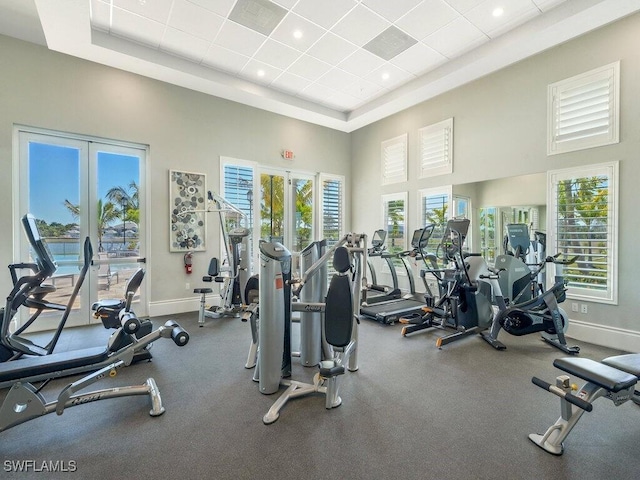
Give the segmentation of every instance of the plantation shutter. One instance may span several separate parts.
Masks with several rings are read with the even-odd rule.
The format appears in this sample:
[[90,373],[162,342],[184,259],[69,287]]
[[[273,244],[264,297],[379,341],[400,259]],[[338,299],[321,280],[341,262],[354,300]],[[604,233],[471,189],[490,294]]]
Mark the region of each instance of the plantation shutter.
[[232,204],[244,213],[248,221],[252,218],[252,214],[251,210],[254,196],[253,187],[253,169],[249,167],[234,165],[224,165],[224,181],[222,194],[223,198]]
[[331,246],[339,240],[345,232],[343,232],[343,217],[344,187],[342,179],[334,178],[321,178],[322,198],[322,236],[327,242],[327,246]]
[[549,135],[548,154],[561,153],[619,142],[618,114],[619,96],[619,62],[606,66],[566,80],[550,85],[548,90],[549,102]]
[[616,285],[617,271],[617,260],[615,248],[617,235],[617,194],[616,190],[617,178],[617,164],[609,164],[601,168],[592,168],[567,171],[551,172],[552,236],[551,248],[564,254],[568,257],[577,256],[576,262],[564,268],[564,276],[568,282],[569,294],[586,299],[615,303],[617,299]]
[[451,118],[440,123],[421,128],[419,131],[419,173],[420,178],[444,174],[452,172],[453,128],[453,119]]
[[407,135],[405,134],[398,137],[391,139],[382,142],[381,146],[382,168],[382,183],[383,185],[407,181]]

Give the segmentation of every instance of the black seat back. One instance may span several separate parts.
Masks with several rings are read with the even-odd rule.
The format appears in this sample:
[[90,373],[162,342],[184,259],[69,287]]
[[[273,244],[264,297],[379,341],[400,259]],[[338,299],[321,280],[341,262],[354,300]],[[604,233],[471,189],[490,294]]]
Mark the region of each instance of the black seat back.
[[334,269],[339,272],[333,275],[326,297],[325,316],[325,337],[327,342],[331,345],[338,348],[347,346],[351,340],[353,325],[353,309],[350,276],[346,274],[350,268],[349,251],[344,247],[339,247],[334,254]]

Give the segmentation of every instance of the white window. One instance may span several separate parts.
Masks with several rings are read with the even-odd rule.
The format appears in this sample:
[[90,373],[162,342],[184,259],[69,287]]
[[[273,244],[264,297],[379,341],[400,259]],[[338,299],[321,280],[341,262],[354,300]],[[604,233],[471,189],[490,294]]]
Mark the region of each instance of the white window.
[[620,62],[616,62],[548,86],[548,155],[580,150],[619,142],[619,106]]
[[401,193],[391,194],[382,196],[383,208],[383,223],[384,227],[387,231],[386,242],[387,250],[392,253],[398,253],[407,249],[407,236],[406,232],[407,226],[407,191]]
[[435,227],[431,236],[427,243],[427,251],[431,253],[436,253],[437,248],[440,243],[443,236],[447,221],[450,217],[451,207],[452,189],[451,185],[446,187],[418,190],[419,208],[419,224],[422,226],[433,224]]
[[568,282],[568,295],[574,298],[617,304],[617,247],[618,225],[618,162],[549,172],[549,235],[547,251],[552,254],[561,252],[570,257],[577,256],[577,261],[565,268],[564,275]]
[[381,147],[382,171],[382,184],[385,185],[394,183],[407,182],[407,134],[402,135],[382,142]]
[[320,212],[321,218],[321,238],[326,239],[328,246],[332,245],[342,237],[346,233],[344,230],[344,205],[345,207],[344,177],[321,174],[320,179],[321,196],[320,194],[321,204]]
[[439,123],[424,127],[419,130],[419,152],[418,156],[419,166],[419,178],[423,178],[450,173],[452,173],[453,167],[453,117]]

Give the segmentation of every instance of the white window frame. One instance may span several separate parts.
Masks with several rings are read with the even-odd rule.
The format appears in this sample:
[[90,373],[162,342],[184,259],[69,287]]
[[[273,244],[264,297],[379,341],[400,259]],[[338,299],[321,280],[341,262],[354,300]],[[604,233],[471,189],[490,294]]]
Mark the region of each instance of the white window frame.
[[407,182],[407,167],[408,135],[404,134],[381,142],[381,167],[382,185],[386,185],[403,182]]
[[[619,212],[619,165],[617,161],[606,163],[559,170],[549,171],[547,176],[548,186],[548,194],[547,203],[548,207],[547,224],[548,239],[547,248],[549,254],[554,254],[557,247],[558,236],[557,225],[557,188],[558,182],[569,179],[599,176],[608,176],[608,194],[607,244],[607,286],[606,291],[600,292],[585,288],[568,285],[567,296],[571,298],[608,304],[618,305],[618,240],[619,222],[618,218]],[[549,269],[548,276],[552,276],[554,269]]]
[[418,129],[418,152],[417,159],[419,175],[419,179],[453,173],[453,117],[441,122]]
[[[422,227],[426,226],[425,197],[440,196],[447,196],[448,206],[446,218],[451,218],[451,213],[453,210],[453,185],[447,185],[439,187],[423,189],[418,190],[417,195],[418,202],[416,211],[418,216],[416,223]],[[433,243],[433,239],[429,241],[430,247]],[[429,253],[435,253],[434,251]]]
[[[573,77],[548,85],[547,154],[552,155],[612,144],[619,143],[620,66],[618,61]],[[561,127],[560,122],[565,129],[572,123],[575,131],[566,133],[564,139],[558,132]],[[598,101],[592,97],[597,91],[600,96],[607,94],[606,102]],[[580,107],[570,113],[568,103],[575,105],[579,103]],[[579,123],[589,123],[584,128],[580,130]],[[563,114],[558,112],[561,108],[565,114],[564,119],[558,117]],[[572,101],[563,102],[567,97],[571,97]],[[581,95],[590,96],[588,99]],[[606,114],[606,118],[601,117]]]

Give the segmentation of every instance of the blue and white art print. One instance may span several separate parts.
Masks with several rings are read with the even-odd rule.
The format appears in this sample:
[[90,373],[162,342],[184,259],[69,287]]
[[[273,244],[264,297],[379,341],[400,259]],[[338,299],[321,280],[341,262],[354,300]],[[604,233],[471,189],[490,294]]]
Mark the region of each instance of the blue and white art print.
[[170,224],[170,252],[202,251],[206,250],[206,174],[170,170],[169,174]]

